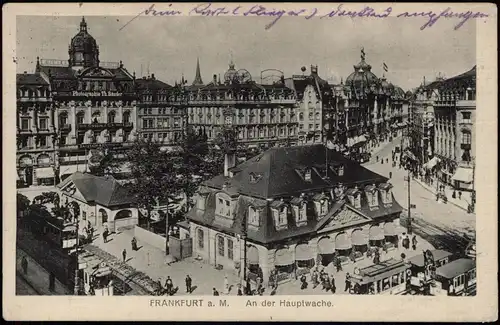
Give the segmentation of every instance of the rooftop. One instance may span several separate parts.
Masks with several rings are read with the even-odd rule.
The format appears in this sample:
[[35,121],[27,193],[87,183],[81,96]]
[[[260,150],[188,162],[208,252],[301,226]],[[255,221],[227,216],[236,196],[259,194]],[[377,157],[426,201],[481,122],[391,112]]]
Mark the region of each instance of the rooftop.
[[466,258],[462,258],[446,264],[440,267],[436,271],[437,275],[447,279],[452,279],[457,276],[476,268],[476,264],[474,260]]
[[91,174],[79,172],[75,172],[57,186],[59,189],[63,190],[72,182],[87,202],[94,202],[107,207],[130,204],[134,203],[134,198],[128,191],[126,188],[119,184],[117,180],[112,177],[99,177]]

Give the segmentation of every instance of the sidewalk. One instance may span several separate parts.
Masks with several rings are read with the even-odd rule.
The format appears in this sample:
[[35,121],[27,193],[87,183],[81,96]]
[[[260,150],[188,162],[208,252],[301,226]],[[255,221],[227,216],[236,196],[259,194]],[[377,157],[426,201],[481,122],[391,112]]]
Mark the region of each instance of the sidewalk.
[[[67,288],[56,279],[55,280],[55,287],[54,291],[49,291],[49,273],[42,267],[33,259],[23,251],[19,247],[16,250],[16,273],[20,276],[27,282],[41,295],[71,295],[72,291]],[[21,265],[21,260],[24,255],[27,258],[28,262],[27,274],[24,274]]]
[[137,270],[146,274],[154,281],[160,279],[163,285],[168,275],[171,278],[175,287],[179,286],[179,292],[175,295],[186,295],[185,284],[185,276],[189,274],[192,279],[192,284],[195,289],[193,295],[212,295],[213,288],[217,289],[222,296],[224,289],[224,276],[227,275],[229,284],[231,288],[229,294],[236,295],[237,291],[236,286],[240,281],[238,275],[230,271],[217,270],[212,266],[203,262],[195,260],[191,258],[171,263],[171,257],[165,255],[165,252],[144,242],[138,241],[138,251],[132,251],[131,246],[131,240],[133,236],[133,230],[124,230],[120,232],[111,234],[107,243],[103,242],[100,235],[94,240],[93,245],[113,255],[122,261],[122,252],[125,248],[127,252],[126,263]]
[[[365,255],[365,258],[354,263],[350,263],[342,266],[343,270],[338,272],[335,269],[331,263],[324,270],[335,278],[336,290],[336,294],[350,294],[344,291],[345,279],[346,273],[353,274],[355,268],[362,268],[373,265],[373,257],[368,259]],[[310,281],[310,276],[307,276],[308,288],[303,290],[300,289],[301,284],[299,280],[293,280],[278,287],[276,294],[279,295],[333,295],[331,291],[327,292],[322,290],[322,286],[320,285],[314,289]],[[392,258],[396,260],[401,260],[401,252],[406,255],[406,260],[414,256],[422,254],[422,251],[428,249],[432,250],[435,249],[431,244],[419,236],[417,234],[417,245],[416,250],[409,249],[409,250],[404,249],[401,245],[397,248],[387,253],[381,253],[381,262]],[[399,226],[398,233],[400,234],[406,230]]]
[[[460,200],[458,197],[458,191],[456,191],[456,198],[452,198],[453,190],[446,185],[445,188],[445,194],[448,200],[447,202],[452,204],[465,211],[467,211],[468,206],[471,201],[472,196],[471,192],[462,192],[462,197]],[[430,185],[421,180],[417,178],[414,178],[414,181],[424,188],[429,191],[435,195],[436,193],[435,183],[432,185]]]

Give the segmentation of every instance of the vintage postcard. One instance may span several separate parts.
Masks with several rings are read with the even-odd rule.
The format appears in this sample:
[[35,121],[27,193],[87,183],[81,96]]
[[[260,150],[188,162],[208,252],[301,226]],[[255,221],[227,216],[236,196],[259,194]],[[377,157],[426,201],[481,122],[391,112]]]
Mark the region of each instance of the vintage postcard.
[[3,317],[8,320],[105,320],[406,321],[495,321],[498,313],[497,258],[497,8],[493,4],[297,3],[81,3],[67,4],[8,4],[3,7],[3,291]]

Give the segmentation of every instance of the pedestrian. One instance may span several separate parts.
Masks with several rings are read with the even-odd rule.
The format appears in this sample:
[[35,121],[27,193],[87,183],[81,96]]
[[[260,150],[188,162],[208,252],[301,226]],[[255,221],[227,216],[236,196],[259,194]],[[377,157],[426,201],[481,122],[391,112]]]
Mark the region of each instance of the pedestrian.
[[51,272],[49,275],[49,291],[54,292],[55,290],[55,275]]
[[170,276],[167,276],[167,278],[165,282],[165,287],[168,295],[171,295],[172,294],[173,284],[172,280],[171,280]]
[[124,264],[126,261],[127,252],[126,249],[123,249],[122,254]]
[[227,294],[225,295],[229,294],[229,285],[227,275],[225,275],[224,278],[224,294]]
[[388,165],[389,160],[387,157],[386,162]]
[[186,292],[190,294],[191,292],[192,294],[192,280],[190,276],[188,275],[187,275],[185,280],[186,288]]
[[389,178],[392,178],[392,172],[389,172]]
[[462,192],[460,191],[458,192],[459,200],[461,200]]
[[410,243],[408,235],[406,235],[405,239],[403,241],[403,246],[405,249],[409,249],[409,245]]
[[379,160],[379,156],[376,156],[376,162],[380,161]]
[[307,288],[308,284],[306,278],[305,274],[304,276],[303,274],[300,279],[301,283],[301,290],[303,290]]
[[23,255],[21,262],[21,264],[23,271],[24,274],[27,274],[28,265],[28,261],[26,257],[24,256]]
[[381,163],[383,166],[384,162],[384,161],[385,160],[381,159]]
[[351,277],[349,273],[346,273],[345,283],[345,287],[344,292],[348,291],[350,294],[351,284]]
[[238,296],[242,296],[243,294],[241,287],[241,284],[238,284],[237,294]]
[[337,257],[336,262],[336,271],[338,272],[343,270],[342,267],[342,265],[339,257],[338,259]]
[[415,250],[416,250],[417,243],[417,239],[415,234],[412,238],[412,249]]
[[162,293],[163,288],[160,277],[157,281],[157,292],[156,290],[157,295],[161,295]]
[[313,288],[316,288],[318,284],[318,274],[315,268],[311,276],[311,278],[313,286]]
[[132,250],[135,251],[137,250],[137,241],[135,237],[133,237],[131,241]]
[[331,275],[331,290],[334,295],[336,293],[336,289],[335,278],[334,279],[333,275]]
[[105,243],[107,242],[107,233],[105,229],[102,234],[104,244]]
[[213,288],[213,296],[219,296],[219,292],[215,289],[217,288]]

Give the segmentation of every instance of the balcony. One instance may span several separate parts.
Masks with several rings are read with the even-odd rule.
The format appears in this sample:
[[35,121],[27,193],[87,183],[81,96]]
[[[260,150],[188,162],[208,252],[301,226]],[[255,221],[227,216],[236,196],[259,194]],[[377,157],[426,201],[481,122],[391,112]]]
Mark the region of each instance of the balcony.
[[476,101],[474,100],[457,100],[456,103],[456,107],[459,108],[475,108],[476,106]]
[[125,123],[88,123],[78,124],[77,127],[80,130],[86,130],[113,129],[118,129],[120,128],[129,129],[133,128],[133,123],[129,122]]
[[462,143],[460,146],[461,149],[464,150],[471,150],[471,144],[468,144]]
[[70,132],[71,130],[71,125],[69,124],[64,124],[60,126],[60,131],[65,132]]

